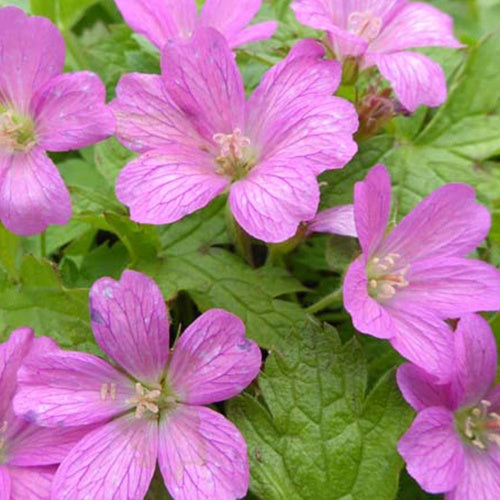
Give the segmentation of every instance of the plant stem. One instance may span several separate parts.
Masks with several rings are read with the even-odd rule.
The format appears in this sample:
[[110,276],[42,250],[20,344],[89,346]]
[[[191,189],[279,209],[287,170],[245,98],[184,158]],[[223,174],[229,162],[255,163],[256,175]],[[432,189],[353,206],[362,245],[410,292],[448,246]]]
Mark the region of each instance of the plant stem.
[[235,247],[237,254],[241,256],[251,267],[255,267],[252,251],[251,242],[251,237],[242,229],[234,218],[228,204],[226,206],[226,218],[228,230]]
[[331,293],[324,297],[307,308],[306,311],[309,314],[313,314],[324,309],[333,304],[340,304],[342,301],[342,287],[338,288]]

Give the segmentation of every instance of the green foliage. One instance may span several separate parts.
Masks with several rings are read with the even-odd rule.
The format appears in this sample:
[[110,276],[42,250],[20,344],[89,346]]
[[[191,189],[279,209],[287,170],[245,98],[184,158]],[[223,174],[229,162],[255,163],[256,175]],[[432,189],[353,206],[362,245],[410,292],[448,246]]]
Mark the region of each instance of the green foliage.
[[272,499],[298,499],[330,500],[338,498],[369,499],[384,499],[394,497],[398,487],[398,476],[402,463],[395,449],[396,442],[409,423],[412,412],[401,399],[396,386],[393,371],[383,376],[372,391],[365,397],[366,369],[363,353],[355,339],[341,345],[337,332],[332,328],[308,322],[304,328],[291,330],[283,339],[283,347],[271,353],[259,380],[259,397],[246,394],[231,401],[227,413],[243,432],[248,445],[251,468],[251,490],[261,498]]
[[61,30],[68,30],[74,26],[84,14],[87,9],[98,2],[98,0],[30,0],[31,13],[47,17],[56,23]]

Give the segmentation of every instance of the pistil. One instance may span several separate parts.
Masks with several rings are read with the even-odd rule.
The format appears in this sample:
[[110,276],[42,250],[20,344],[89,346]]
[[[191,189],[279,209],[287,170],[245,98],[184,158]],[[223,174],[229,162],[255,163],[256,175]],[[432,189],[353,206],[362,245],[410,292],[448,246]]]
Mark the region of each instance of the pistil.
[[143,417],[148,411],[156,415],[159,411],[159,407],[158,405],[161,394],[161,387],[159,384],[152,389],[151,390],[144,387],[141,383],[137,382],[135,385],[136,391],[136,397],[132,398],[126,400],[126,403],[136,405],[135,417],[139,419]]
[[0,104],[0,150],[9,153],[15,152],[28,151],[36,144],[34,129],[34,125],[31,118],[17,114],[13,110]]
[[380,17],[373,15],[370,11],[356,12],[351,13],[348,18],[347,28],[349,32],[362,38],[369,42],[375,39],[380,33],[382,25],[382,20]]
[[383,300],[389,299],[395,296],[398,288],[406,287],[409,283],[405,276],[410,266],[397,266],[401,255],[394,253],[390,253],[383,257],[374,257],[370,262],[367,268],[368,282],[368,288],[369,294],[375,298]]
[[500,447],[500,415],[495,412],[489,411],[491,406],[491,402],[487,400],[481,400],[480,404],[467,411],[465,417],[462,417],[463,425],[463,434],[472,446],[480,450],[485,450],[491,442]]
[[254,164],[247,158],[247,151],[251,143],[250,139],[242,134],[241,129],[237,128],[230,134],[217,133],[213,137],[214,142],[219,145],[219,153],[214,160],[218,166],[216,172],[219,174],[226,175],[236,180],[245,176]]

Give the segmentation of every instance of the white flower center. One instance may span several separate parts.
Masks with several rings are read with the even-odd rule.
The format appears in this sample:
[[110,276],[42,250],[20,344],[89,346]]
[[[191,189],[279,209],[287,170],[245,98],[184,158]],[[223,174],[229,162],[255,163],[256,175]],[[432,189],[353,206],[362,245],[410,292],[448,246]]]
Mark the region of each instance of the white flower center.
[[363,12],[353,12],[348,16],[347,28],[349,32],[364,39],[369,42],[375,39],[379,35],[382,25],[382,18],[375,16],[369,11],[365,11]]
[[481,450],[485,450],[490,442],[500,446],[500,415],[495,412],[489,411],[491,406],[491,402],[487,400],[482,400],[480,404],[469,410],[464,420],[463,427],[463,433],[473,446]]
[[7,108],[0,104],[0,152],[4,152],[9,153],[23,151],[29,151],[36,143],[34,129],[34,125],[32,121],[29,117],[23,116],[16,113],[11,109]]
[[215,159],[218,167],[216,173],[229,176],[233,178],[238,179],[245,176],[254,164],[248,154],[248,149],[251,144],[250,139],[242,134],[242,132],[238,127],[230,134],[217,133],[213,137],[214,142],[219,145],[219,153]]
[[389,299],[395,296],[398,288],[406,287],[409,283],[405,277],[410,266],[401,266],[398,262],[400,259],[400,255],[395,253],[390,253],[381,258],[375,257],[369,262],[367,267],[368,285],[368,291],[371,297],[381,300]]

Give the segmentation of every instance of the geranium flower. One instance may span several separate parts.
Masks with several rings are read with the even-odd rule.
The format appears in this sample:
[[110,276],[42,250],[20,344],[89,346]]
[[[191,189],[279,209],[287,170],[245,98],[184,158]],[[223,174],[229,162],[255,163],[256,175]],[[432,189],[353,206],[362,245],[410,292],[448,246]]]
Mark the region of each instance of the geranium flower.
[[327,31],[329,44],[337,59],[344,61],[348,58],[354,58],[359,65],[360,71],[376,65],[384,77],[391,83],[396,95],[405,108],[413,112],[419,105],[438,106],[447,99],[446,82],[442,67],[422,54],[406,51],[411,48],[437,46],[456,48],[464,47],[453,37],[453,21],[451,17],[432,6],[421,2],[408,2],[404,0],[294,0],[291,5],[299,21],[305,25],[318,29]]
[[30,235],[43,232],[49,224],[66,224],[71,216],[71,200],[67,189],[56,167],[44,151],[67,151],[84,147],[103,139],[114,132],[114,118],[109,108],[105,106],[105,89],[97,75],[86,71],[62,74],[65,55],[64,41],[56,27],[47,19],[40,17],[27,17],[21,9],[13,7],[0,8],[0,219],[9,230],[20,235]]
[[224,36],[231,48],[257,41],[265,40],[271,37],[279,25],[274,20],[248,26],[260,9],[262,0],[206,0],[198,18],[196,0],[115,0],[116,4],[128,25],[135,31],[144,36],[152,43],[161,50],[168,41],[174,39],[189,39],[197,27],[213,27]]
[[317,213],[313,220],[307,223],[307,232],[311,233],[315,232],[346,236],[357,237],[354,215],[354,207],[351,203],[347,205],[341,205],[326,209]]
[[487,322],[481,316],[470,314],[461,318],[454,336],[453,348],[454,364],[450,382],[444,385],[437,385],[435,379],[421,369],[411,364],[405,364],[398,369],[397,378],[399,386],[406,400],[417,410],[418,414],[411,427],[399,442],[398,449],[406,462],[408,471],[417,481],[423,489],[431,493],[446,493],[445,498],[451,500],[467,500],[471,499],[494,500],[500,496],[500,385],[493,386],[497,368],[497,355],[495,339]]
[[90,290],[90,310],[94,334],[98,344],[108,356],[118,364],[118,368],[94,355],[76,352],[58,352],[30,358],[19,373],[19,390],[15,400],[15,412],[41,425],[64,429],[70,426],[96,424],[98,428],[86,435],[72,450],[59,467],[52,490],[52,499],[125,498],[140,499],[145,496],[155,469],[157,459],[167,488],[175,499],[209,498],[226,499],[243,497],[247,491],[249,476],[246,445],[238,429],[220,414],[202,406],[227,399],[241,392],[258,374],[262,356],[257,345],[246,338],[243,321],[226,311],[214,309],[203,314],[188,328],[176,343],[173,353],[169,356],[169,325],[166,308],[159,289],[151,279],[137,272],[125,271],[119,283],[107,277],[97,281]]
[[390,208],[391,187],[389,174],[383,165],[377,165],[369,171],[364,181],[356,183],[354,191],[354,211],[356,227],[363,254],[351,264],[346,275],[344,285],[344,305],[352,317],[354,325],[359,331],[390,340],[393,347],[409,360],[434,374],[447,376],[452,361],[452,332],[443,319],[459,317],[468,312],[500,309],[500,272],[486,262],[464,258],[486,238],[492,220],[486,208],[476,203],[474,190],[469,186],[461,184],[448,184],[436,190],[416,206],[393,230],[386,234]]
[[47,500],[50,496],[51,485],[57,466],[68,453],[74,444],[85,435],[88,429],[74,428],[53,430],[37,426],[13,414],[12,402],[17,386],[17,371],[27,356],[58,349],[49,338],[34,339],[32,330],[28,328],[21,328],[12,332],[10,339],[0,345],[0,498],[11,500]]
[[165,46],[162,60],[163,76],[136,74],[125,75],[118,84],[116,100],[111,103],[117,118],[117,135],[124,145],[142,155],[125,166],[118,178],[116,189],[119,200],[129,206],[133,221],[155,224],[171,223],[204,206],[225,190],[229,190],[229,205],[236,220],[250,235],[268,242],[281,242],[293,236],[301,222],[315,218],[319,200],[319,189],[316,177],[323,170],[343,167],[358,149],[352,136],[358,125],[355,109],[349,102],[331,95],[340,82],[340,68],[337,62],[323,60],[324,50],[320,44],[310,40],[302,41],[294,47],[286,59],[267,72],[259,86],[246,103],[242,81],[232,53],[224,38],[214,29],[199,29],[190,42],[176,43]]

